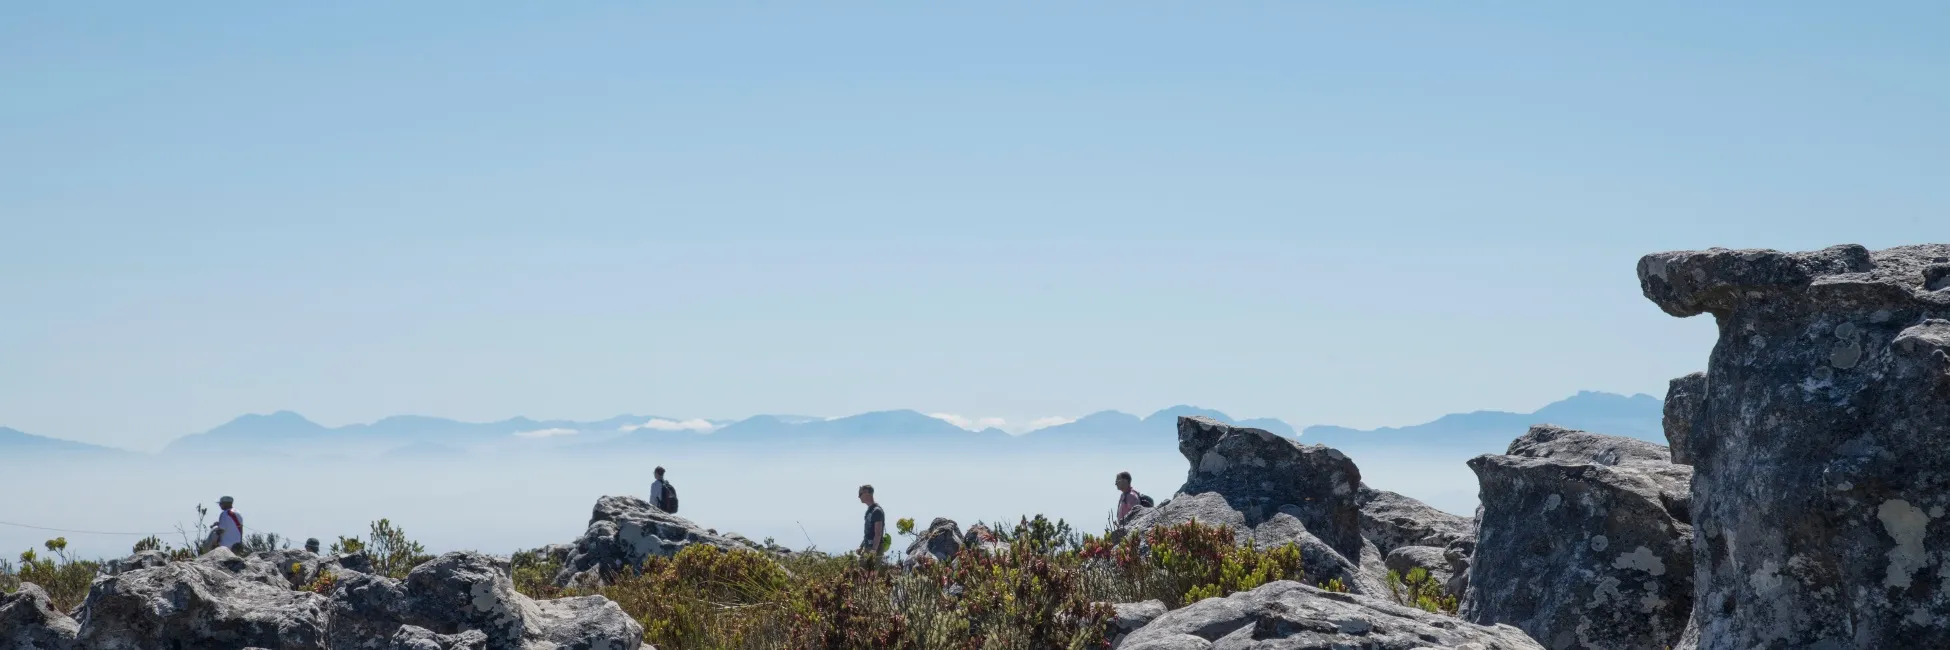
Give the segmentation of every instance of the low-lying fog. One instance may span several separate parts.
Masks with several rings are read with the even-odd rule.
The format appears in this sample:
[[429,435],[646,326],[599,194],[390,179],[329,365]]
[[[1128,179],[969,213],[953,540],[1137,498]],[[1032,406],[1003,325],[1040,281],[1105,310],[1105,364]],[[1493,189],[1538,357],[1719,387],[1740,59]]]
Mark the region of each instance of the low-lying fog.
[[[1009,520],[1037,513],[1065,519],[1084,532],[1102,532],[1116,500],[1112,477],[1121,469],[1133,472],[1137,489],[1163,501],[1185,480],[1187,463],[1174,449],[1152,452],[1111,451],[1010,454],[817,453],[773,458],[726,452],[686,452],[683,456],[481,458],[423,461],[271,461],[206,455],[150,458],[130,463],[75,465],[0,466],[9,495],[0,502],[0,522],[91,531],[161,533],[166,542],[182,544],[175,527],[193,528],[199,502],[214,510],[218,496],[233,495],[248,532],[275,532],[300,545],[309,536],[328,544],[342,534],[364,536],[370,521],[386,517],[434,552],[474,549],[501,554],[547,544],[571,542],[584,530],[594,501],[602,495],[647,495],[653,465],[664,464],[682,499],[680,514],[703,526],[795,547],[845,551],[859,543],[862,509],[854,495],[859,484],[873,483],[890,520],[911,516],[922,524],[941,515],[967,526],[977,520]],[[1403,493],[1466,517],[1476,507],[1476,483],[1462,456],[1439,457],[1407,450],[1353,454],[1368,485]],[[10,558],[55,536],[65,536],[73,553],[85,558],[126,556],[137,536],[63,533],[0,525],[0,557]]]

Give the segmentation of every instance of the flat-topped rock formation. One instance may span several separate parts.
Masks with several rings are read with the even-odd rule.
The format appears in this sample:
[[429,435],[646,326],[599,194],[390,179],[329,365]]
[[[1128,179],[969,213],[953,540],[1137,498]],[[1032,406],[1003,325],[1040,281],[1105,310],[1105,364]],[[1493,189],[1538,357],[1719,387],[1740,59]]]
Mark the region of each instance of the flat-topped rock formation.
[[1933,244],[1874,251],[1855,245],[1802,253],[1719,249],[1647,255],[1637,266],[1643,294],[1672,316],[1713,315],[1721,332],[1702,376],[1687,388],[1700,395],[1698,406],[1669,420],[1684,423],[1675,456],[1693,463],[1692,517],[1696,530],[1697,595],[1695,615],[1701,649],[1722,650],[1761,648],[1950,648],[1950,529],[1941,522],[1950,503],[1950,330],[1950,245]]

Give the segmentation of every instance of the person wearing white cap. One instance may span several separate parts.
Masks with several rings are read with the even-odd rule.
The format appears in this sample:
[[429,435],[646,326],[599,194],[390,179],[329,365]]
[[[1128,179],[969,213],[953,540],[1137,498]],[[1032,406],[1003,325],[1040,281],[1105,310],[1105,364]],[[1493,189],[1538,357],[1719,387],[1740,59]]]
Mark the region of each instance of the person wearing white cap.
[[219,501],[220,512],[215,527],[221,531],[221,537],[218,541],[219,546],[228,547],[241,543],[244,538],[241,517],[233,507],[234,499],[229,496],[222,496]]

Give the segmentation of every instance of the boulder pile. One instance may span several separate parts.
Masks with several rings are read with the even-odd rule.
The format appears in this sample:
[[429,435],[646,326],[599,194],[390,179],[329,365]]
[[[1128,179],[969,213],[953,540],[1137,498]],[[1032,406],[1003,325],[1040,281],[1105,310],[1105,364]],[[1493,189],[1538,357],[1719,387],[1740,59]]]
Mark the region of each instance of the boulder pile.
[[0,599],[0,648],[44,650],[142,650],[160,648],[331,650],[457,649],[504,650],[634,650],[640,647],[643,629],[610,600],[597,596],[535,601],[514,591],[505,560],[472,552],[448,553],[414,569],[404,581],[346,569],[348,562],[315,562],[334,579],[327,594],[294,589],[282,563],[290,551],[240,557],[221,547],[193,560],[125,570],[98,578],[73,618],[53,609],[41,588],[30,584]]

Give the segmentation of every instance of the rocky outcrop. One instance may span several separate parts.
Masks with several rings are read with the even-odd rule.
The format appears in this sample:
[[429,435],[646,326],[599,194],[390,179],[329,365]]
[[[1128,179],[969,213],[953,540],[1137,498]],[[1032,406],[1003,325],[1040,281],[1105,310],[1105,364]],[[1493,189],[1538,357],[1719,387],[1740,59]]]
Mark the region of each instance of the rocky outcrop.
[[652,507],[643,499],[627,496],[605,496],[598,500],[587,529],[565,556],[563,566],[553,580],[558,587],[576,585],[591,587],[605,584],[606,574],[639,565],[650,556],[670,557],[691,544],[706,544],[728,549],[766,550],[748,540],[723,536],[699,527],[691,521]]
[[282,549],[269,551],[261,551],[253,554],[249,559],[261,562],[275,568],[291,588],[302,588],[315,580],[325,560],[313,553],[300,549]]
[[74,647],[79,624],[55,609],[49,596],[42,588],[32,583],[22,583],[16,592],[9,594],[0,594],[0,650],[69,650]]
[[1445,547],[1459,539],[1474,538],[1476,525],[1473,520],[1438,510],[1419,501],[1390,491],[1374,489],[1363,485],[1359,489],[1358,505],[1361,518],[1361,531],[1363,536],[1374,544],[1384,556],[1399,547],[1412,546]]
[[1685,497],[1692,469],[1671,463],[1664,447],[1642,441],[1539,425],[1511,444],[1507,455],[1484,455],[1468,461],[1481,483],[1481,522],[1460,614],[1475,623],[1505,623],[1516,626],[1550,649],[1661,650],[1676,641],[1690,617],[1693,589],[1691,543]]
[[1464,535],[1462,520],[1391,492],[1361,489],[1359,468],[1342,452],[1320,445],[1303,445],[1263,430],[1231,426],[1204,417],[1179,418],[1180,451],[1190,463],[1187,480],[1174,497],[1149,508],[1137,509],[1112,537],[1194,520],[1233,527],[1240,542],[1265,547],[1294,543],[1301,549],[1309,581],[1338,579],[1356,594],[1381,595],[1386,593],[1384,555],[1369,533],[1392,543]]
[[[73,647],[103,650],[162,648],[238,649],[254,647],[302,650],[476,649],[481,650],[633,650],[639,647],[643,629],[613,602],[599,596],[536,601],[514,592],[505,560],[472,552],[449,553],[416,568],[402,581],[351,570],[335,559],[323,562],[303,551],[283,551],[240,557],[223,548],[195,559],[98,578],[81,609]],[[329,596],[294,590],[286,562],[304,564],[307,559],[336,580]],[[14,611],[0,605],[0,631]]]
[[1466,597],[1470,565],[1475,551],[1476,540],[1473,536],[1469,538],[1456,540],[1444,548],[1444,558],[1448,562],[1451,574],[1450,579],[1445,583],[1450,594],[1458,596],[1459,602]]
[[1169,610],[1163,601],[1153,599],[1144,602],[1113,604],[1115,614],[1110,623],[1107,636],[1111,648],[1118,648],[1126,637],[1164,615]]
[[1204,417],[1180,417],[1178,421],[1179,450],[1191,463],[1186,483],[1177,492],[1189,495],[1217,493],[1244,516],[1247,526],[1255,526],[1285,509],[1310,531],[1346,558],[1358,557],[1364,544],[1359,496],[1360,472],[1351,459],[1339,451],[1320,445],[1306,446],[1264,430],[1232,426]]
[[[332,638],[335,648],[383,648],[400,639],[401,630],[409,626],[421,627],[438,635],[459,635],[472,630],[481,634],[487,650],[506,649],[588,648],[594,650],[632,650],[639,647],[643,629],[613,602],[598,595],[537,601],[515,592],[504,565],[496,558],[473,552],[449,553],[413,569],[404,581],[377,576],[353,576],[339,581],[332,595]],[[428,640],[409,630],[409,642],[422,643]],[[462,643],[466,639],[436,640],[432,642]]]
[[964,533],[962,537],[963,548],[970,549],[977,549],[992,554],[1000,554],[1009,552],[1009,544],[1000,540],[999,536],[984,524],[977,523],[970,526]]
[[1508,626],[1479,626],[1376,598],[1322,591],[1293,581],[1279,581],[1223,598],[1210,598],[1167,613],[1126,637],[1118,647],[1122,650],[1338,650],[1349,647],[1373,650],[1415,650],[1427,648],[1474,648],[1478,650],[1541,650],[1540,646],[1520,631]]
[[327,601],[317,594],[292,590],[268,563],[255,566],[222,548],[194,561],[183,561],[96,579],[78,613],[78,646],[97,650],[137,650],[180,647],[221,648],[265,647],[297,650],[326,648],[324,637]]
[[947,562],[954,558],[963,548],[962,533],[956,521],[944,518],[935,518],[928,528],[920,532],[907,548],[905,555],[910,564],[924,561]]
[[1701,420],[1705,394],[1705,373],[1696,372],[1671,380],[1663,409],[1663,430],[1667,439],[1672,463],[1691,465],[1690,441],[1694,423]]
[[1950,245],[1937,244],[1870,251],[1858,245],[1804,253],[1720,249],[1652,254],[1639,261],[1638,274],[1644,295],[1672,316],[1714,315],[1720,335],[1705,371],[1704,397],[1687,444],[1695,470],[1693,514],[1697,530],[1699,648],[1706,650],[1761,648],[1950,648],[1950,532],[1943,520],[1950,505],[1950,396],[1950,274]]

